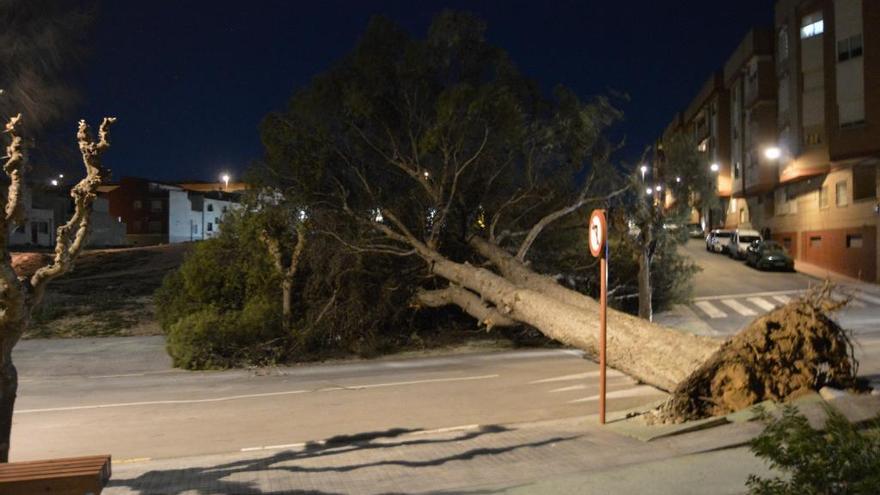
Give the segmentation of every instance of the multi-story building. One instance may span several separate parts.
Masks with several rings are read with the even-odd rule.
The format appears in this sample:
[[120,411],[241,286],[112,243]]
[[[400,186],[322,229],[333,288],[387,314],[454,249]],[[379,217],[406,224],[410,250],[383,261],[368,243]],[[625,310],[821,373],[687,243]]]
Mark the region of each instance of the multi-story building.
[[224,183],[198,183],[193,187],[187,187],[190,183],[184,184],[164,183],[145,179],[125,177],[117,184],[104,186],[101,191],[108,197],[110,214],[118,217],[127,226],[126,237],[128,244],[137,245],[186,242],[211,238],[218,235],[224,214],[239,206],[239,193],[227,191]]
[[[726,214],[707,223],[711,226],[748,227],[760,230],[787,247],[796,259],[827,270],[863,280],[880,282],[880,171],[880,0],[777,0],[774,31],[755,29],[748,34],[725,64],[720,88],[714,83],[705,85],[683,116],[677,118],[683,128],[694,131],[701,148],[718,167],[718,196],[730,196],[729,202],[722,201]],[[700,125],[702,111],[711,94],[726,95],[729,139],[727,151],[702,139],[709,134]]]
[[773,31],[769,29],[754,29],[747,34],[724,66],[724,84],[730,99],[730,130],[731,196],[727,212],[726,227],[752,227],[762,223],[767,216],[773,216],[772,203],[764,200],[777,184],[777,164],[766,157],[764,151],[767,147],[776,146],[777,139],[776,118],[776,82],[773,58]]
[[878,270],[878,185],[878,166],[880,162],[880,2],[869,0],[779,0],[776,5],[776,68],[778,91],[778,146],[769,150],[772,157],[778,155],[778,186],[774,192],[774,214],[763,225],[800,260],[862,280],[880,281]]

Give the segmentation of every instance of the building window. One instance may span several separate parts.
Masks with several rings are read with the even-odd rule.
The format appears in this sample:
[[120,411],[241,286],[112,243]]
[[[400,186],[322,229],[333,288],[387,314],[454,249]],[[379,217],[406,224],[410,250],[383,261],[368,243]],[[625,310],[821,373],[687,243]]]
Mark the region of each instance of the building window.
[[161,212],[162,210],[162,201],[160,200],[151,200],[151,211],[157,212]]
[[847,185],[846,181],[841,181],[836,183],[836,203],[837,207],[844,207],[848,205]]
[[860,34],[838,41],[838,61],[841,62],[862,56],[863,52],[863,46],[862,35]]
[[36,229],[39,234],[48,234],[49,230],[49,227],[48,222],[34,222],[32,226],[36,226]]
[[148,232],[152,234],[158,233],[162,233],[162,222],[160,221],[149,221],[148,224]]
[[829,207],[829,191],[828,186],[822,186],[819,190],[819,208],[823,209]]
[[138,210],[142,209],[143,205],[141,200],[134,200],[133,203],[133,209]]
[[214,211],[213,204],[210,204],[210,202],[207,206],[207,210],[208,212],[212,212]]
[[846,235],[846,248],[863,248],[863,238],[861,234],[854,234],[852,235]]
[[809,239],[809,247],[812,248],[820,248],[821,246],[822,237],[820,236],[811,236]]
[[873,165],[859,165],[853,167],[853,201],[868,199],[874,199],[877,195],[877,166]]
[[801,24],[802,25],[800,33],[801,39],[811,38],[823,34],[824,30],[824,23],[821,11],[804,17]]
[[206,231],[208,232],[212,232],[213,230],[213,226],[211,222],[207,223]]

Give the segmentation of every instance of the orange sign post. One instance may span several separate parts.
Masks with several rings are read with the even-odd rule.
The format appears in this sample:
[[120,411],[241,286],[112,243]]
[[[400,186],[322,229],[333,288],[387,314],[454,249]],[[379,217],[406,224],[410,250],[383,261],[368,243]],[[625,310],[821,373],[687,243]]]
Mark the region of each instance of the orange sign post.
[[599,424],[605,424],[606,399],[606,325],[607,303],[607,257],[608,253],[607,236],[607,222],[604,210],[598,209],[590,213],[588,241],[591,254],[600,259],[600,315],[599,350],[599,363],[600,367],[599,374],[600,385],[599,392]]

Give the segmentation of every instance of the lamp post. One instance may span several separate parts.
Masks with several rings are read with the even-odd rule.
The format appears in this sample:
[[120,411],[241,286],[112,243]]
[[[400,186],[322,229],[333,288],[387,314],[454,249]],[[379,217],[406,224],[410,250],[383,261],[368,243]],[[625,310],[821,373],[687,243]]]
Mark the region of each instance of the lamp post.
[[223,174],[221,177],[221,179],[224,183],[224,190],[227,191],[228,191],[228,186],[230,178],[231,177],[227,174]]
[[644,183],[646,173],[648,168],[647,165],[642,164],[640,168],[641,174],[641,178]]

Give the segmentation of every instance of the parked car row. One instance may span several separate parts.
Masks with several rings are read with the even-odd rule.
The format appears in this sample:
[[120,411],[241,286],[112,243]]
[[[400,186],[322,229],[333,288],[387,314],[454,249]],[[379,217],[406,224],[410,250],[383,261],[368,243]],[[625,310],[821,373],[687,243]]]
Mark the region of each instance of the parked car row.
[[764,240],[758,231],[747,229],[737,229],[733,230],[719,229],[713,229],[705,238],[707,251],[726,254],[733,259],[745,260],[747,264],[761,270],[772,269],[780,269],[790,271],[794,270],[794,261],[783,246],[773,240]]

